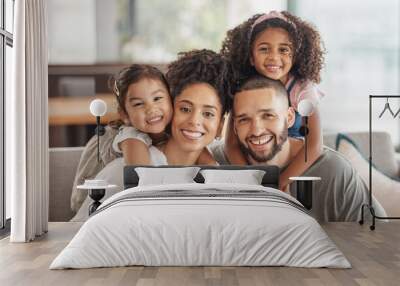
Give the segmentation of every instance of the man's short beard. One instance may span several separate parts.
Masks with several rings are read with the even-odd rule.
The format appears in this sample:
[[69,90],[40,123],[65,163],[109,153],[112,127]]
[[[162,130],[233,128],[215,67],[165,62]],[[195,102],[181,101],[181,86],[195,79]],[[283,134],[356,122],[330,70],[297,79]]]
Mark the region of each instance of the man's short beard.
[[245,145],[239,140],[239,145],[241,150],[243,154],[246,158],[251,158],[255,161],[259,163],[266,163],[272,159],[282,150],[283,144],[287,141],[288,137],[288,132],[287,125],[286,122],[283,130],[279,135],[279,142],[281,143],[277,143],[277,139],[275,136],[274,141],[274,145],[272,146],[272,150],[267,155],[261,156],[254,152],[248,147]]

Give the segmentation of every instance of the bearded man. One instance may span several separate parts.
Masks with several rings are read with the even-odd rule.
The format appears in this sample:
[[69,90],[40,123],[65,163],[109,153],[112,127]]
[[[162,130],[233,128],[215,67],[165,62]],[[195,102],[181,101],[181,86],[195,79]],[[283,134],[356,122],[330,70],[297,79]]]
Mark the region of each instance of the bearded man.
[[[304,145],[304,140],[297,138],[288,137],[288,128],[294,123],[295,115],[293,108],[289,106],[287,91],[281,82],[273,80],[260,76],[254,76],[243,82],[234,94],[232,115],[234,124],[234,130],[239,142],[242,153],[246,157],[248,164],[255,165],[260,164],[280,166],[281,171],[285,169]],[[310,214],[319,221],[357,221],[360,217],[361,206],[368,201],[368,188],[348,161],[337,152],[325,146],[321,155],[315,163],[305,172],[303,176],[321,177],[321,181],[315,182],[313,190],[313,206]],[[225,155],[223,142],[219,142],[210,148],[216,160],[221,164],[229,164],[229,158]],[[377,201],[373,198],[376,215],[385,217],[385,211]],[[291,184],[290,192],[295,195],[295,184]]]

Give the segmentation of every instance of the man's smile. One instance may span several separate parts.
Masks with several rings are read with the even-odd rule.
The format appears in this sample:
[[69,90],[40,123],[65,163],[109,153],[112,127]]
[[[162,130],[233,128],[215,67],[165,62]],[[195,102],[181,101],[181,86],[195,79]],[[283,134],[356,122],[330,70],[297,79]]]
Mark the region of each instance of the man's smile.
[[255,137],[255,136],[250,137],[247,141],[252,148],[256,150],[263,150],[274,138],[274,136],[272,135],[261,135],[263,136],[259,136]]

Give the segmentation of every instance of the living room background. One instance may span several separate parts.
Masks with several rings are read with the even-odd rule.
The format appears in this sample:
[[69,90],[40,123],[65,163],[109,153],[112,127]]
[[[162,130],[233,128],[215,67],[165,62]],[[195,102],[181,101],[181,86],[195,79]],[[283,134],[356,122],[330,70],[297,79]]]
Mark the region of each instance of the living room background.
[[[258,1],[254,0],[242,1],[225,0],[181,1],[168,2],[157,0],[146,1],[136,0],[120,0],[116,1],[98,0],[52,0],[48,3],[49,22],[50,62],[49,97],[86,95],[94,97],[109,94],[106,82],[108,75],[116,71],[122,66],[135,62],[154,64],[165,69],[165,65],[176,58],[177,52],[197,48],[207,48],[218,51],[227,30],[242,22],[254,14],[272,10],[287,10],[313,23],[321,33],[326,49],[326,62],[320,87],[326,95],[320,106],[324,132],[368,130],[368,94],[399,94],[399,52],[400,44],[399,33],[400,3],[395,0],[380,2],[371,0],[333,1]],[[83,130],[75,125],[68,131],[57,131],[54,127],[52,134],[61,140],[51,140],[50,144],[54,146],[76,146],[83,145],[93,132],[92,126]],[[395,143],[399,143],[400,137],[399,119],[384,117],[374,123],[376,130],[382,129],[390,132]],[[373,114],[379,114],[386,102],[378,102],[374,106]],[[393,109],[398,110],[398,100],[392,100]],[[73,140],[71,134],[81,136],[82,140]],[[58,129],[69,128],[64,125],[58,124]],[[81,66],[80,71],[70,66]]]

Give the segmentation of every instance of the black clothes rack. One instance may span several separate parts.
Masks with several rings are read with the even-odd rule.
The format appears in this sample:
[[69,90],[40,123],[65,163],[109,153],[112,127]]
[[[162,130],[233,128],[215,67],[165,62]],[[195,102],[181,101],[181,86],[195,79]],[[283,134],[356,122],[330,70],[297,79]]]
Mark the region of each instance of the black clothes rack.
[[[400,95],[370,95],[369,98],[369,202],[362,205],[361,210],[361,219],[358,223],[362,225],[364,222],[364,209],[367,208],[369,209],[372,216],[372,223],[370,226],[370,230],[375,230],[375,220],[378,219],[400,219],[400,217],[385,217],[377,216],[376,217],[374,208],[372,204],[372,100],[376,98],[386,98],[387,100],[390,98],[400,98]],[[398,114],[397,112],[396,115]]]

